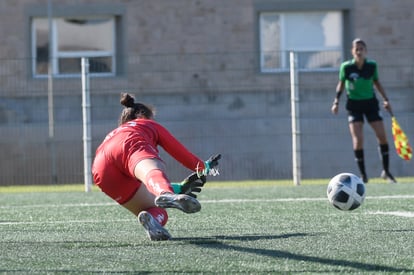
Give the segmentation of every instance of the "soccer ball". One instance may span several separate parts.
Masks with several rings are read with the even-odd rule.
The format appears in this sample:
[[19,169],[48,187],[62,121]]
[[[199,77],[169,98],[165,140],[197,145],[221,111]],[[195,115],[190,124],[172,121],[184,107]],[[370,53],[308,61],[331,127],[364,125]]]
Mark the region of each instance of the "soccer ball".
[[359,207],[363,202],[365,198],[366,192],[365,185],[361,178],[351,173],[340,173],[332,178],[329,183],[327,189],[327,194],[329,202],[335,207],[341,210],[353,210]]

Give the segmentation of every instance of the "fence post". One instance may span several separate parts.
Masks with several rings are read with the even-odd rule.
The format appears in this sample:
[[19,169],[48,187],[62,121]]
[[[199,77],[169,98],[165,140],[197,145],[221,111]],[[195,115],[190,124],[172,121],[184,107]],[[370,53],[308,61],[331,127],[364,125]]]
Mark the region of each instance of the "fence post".
[[[54,54],[52,44],[53,43],[49,43],[49,49],[48,47],[49,52],[48,69],[48,124],[49,140],[49,144],[51,163],[51,175],[53,184],[57,184],[58,180],[56,164],[56,156],[55,133],[54,106],[53,84],[53,80],[54,70],[53,71]],[[52,5],[51,0],[48,0],[48,6],[47,10],[48,18],[48,33],[49,41],[52,41]]]
[[89,62],[88,58],[81,58],[82,72],[82,103],[83,125],[83,148],[84,170],[84,178],[85,192],[90,192],[92,185],[92,176],[91,167],[92,163],[91,140],[91,119],[90,110],[91,106],[90,101],[90,96],[89,73]]
[[300,185],[301,177],[301,158],[300,135],[300,129],[299,98],[299,92],[298,69],[298,58],[296,52],[290,51],[290,72],[291,94],[291,110],[292,132],[292,166],[293,180],[295,185]]

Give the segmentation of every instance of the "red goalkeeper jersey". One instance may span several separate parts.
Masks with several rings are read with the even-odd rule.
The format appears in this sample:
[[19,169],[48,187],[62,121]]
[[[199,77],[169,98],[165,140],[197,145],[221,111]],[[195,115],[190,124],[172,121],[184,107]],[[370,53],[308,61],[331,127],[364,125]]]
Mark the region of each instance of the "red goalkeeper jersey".
[[97,149],[97,153],[103,150],[119,163],[124,165],[124,168],[128,168],[132,176],[136,164],[141,160],[148,158],[156,158],[160,159],[159,155],[158,146],[160,146],[170,155],[188,169],[195,171],[204,169],[204,162],[199,158],[193,154],[172,135],[165,127],[153,120],[147,119],[135,119],[120,126],[108,134],[103,142]]
[[157,146],[160,146],[175,159],[187,168],[193,171],[199,171],[205,168],[203,161],[192,153],[184,146],[165,128],[154,120],[146,119],[135,119],[120,126],[108,134],[100,146],[97,148],[92,170],[94,181],[104,192],[117,201],[121,203],[128,199],[131,193],[138,189],[140,182],[134,177],[134,170],[139,161],[150,158],[156,158],[161,160]]

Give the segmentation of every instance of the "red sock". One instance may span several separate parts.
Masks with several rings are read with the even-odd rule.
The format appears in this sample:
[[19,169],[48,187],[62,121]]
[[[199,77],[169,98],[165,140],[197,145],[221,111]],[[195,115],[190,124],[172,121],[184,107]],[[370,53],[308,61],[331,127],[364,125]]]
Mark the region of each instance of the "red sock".
[[146,180],[145,184],[150,192],[158,196],[159,194],[167,192],[174,193],[173,189],[167,177],[163,171],[159,169],[152,169],[146,176]]
[[168,219],[168,215],[166,210],[162,208],[156,207],[152,207],[145,210],[145,211],[149,212],[161,225],[162,226],[163,226],[167,223]]

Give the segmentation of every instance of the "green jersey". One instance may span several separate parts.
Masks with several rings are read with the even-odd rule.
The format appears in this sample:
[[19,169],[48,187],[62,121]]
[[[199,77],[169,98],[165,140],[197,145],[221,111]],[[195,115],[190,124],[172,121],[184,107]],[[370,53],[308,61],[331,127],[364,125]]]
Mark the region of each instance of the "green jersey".
[[373,60],[365,59],[362,69],[358,69],[354,59],[342,63],[340,68],[339,77],[340,81],[345,82],[345,88],[349,99],[355,100],[359,100],[370,99],[375,97],[373,82],[378,80],[378,74],[377,63]]

